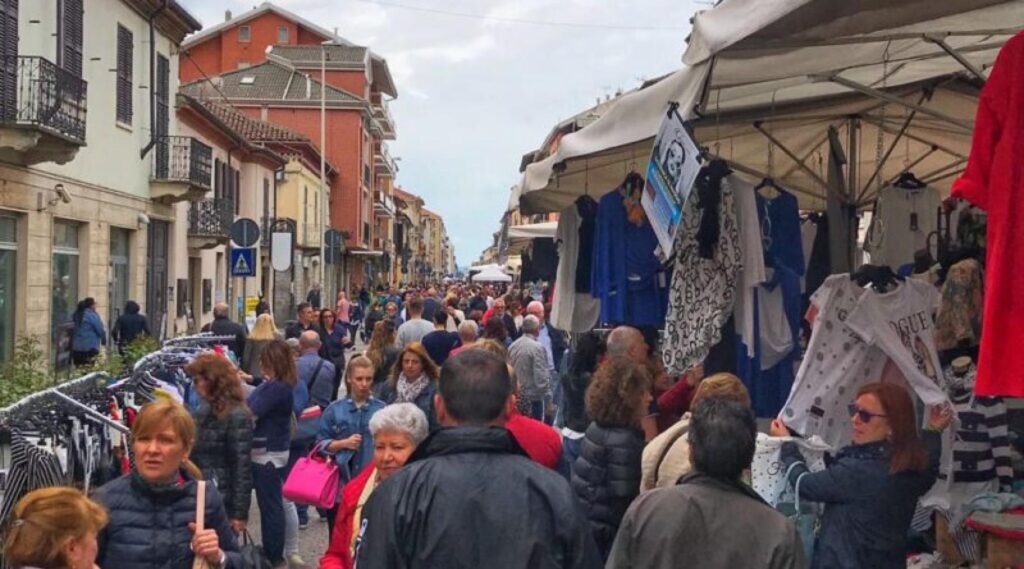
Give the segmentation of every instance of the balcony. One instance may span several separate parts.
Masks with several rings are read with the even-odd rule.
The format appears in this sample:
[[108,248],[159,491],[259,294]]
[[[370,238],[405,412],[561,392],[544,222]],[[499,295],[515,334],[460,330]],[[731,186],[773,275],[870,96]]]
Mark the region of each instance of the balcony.
[[386,145],[380,144],[374,153],[374,162],[376,174],[393,178],[397,177],[398,169],[396,163],[390,155]]
[[396,126],[387,104],[382,102],[372,104],[372,112],[375,124],[379,125],[382,138],[386,140],[396,140]]
[[227,244],[230,238],[230,229],[234,219],[234,205],[232,200],[226,199],[204,199],[192,202],[188,215],[188,247],[195,249],[208,249],[220,245]]
[[158,137],[152,151],[152,168],[150,190],[153,201],[168,205],[182,201],[195,201],[204,198],[211,188],[212,178],[212,148],[193,137],[179,136]]
[[395,216],[396,210],[393,198],[381,191],[376,191],[374,194],[374,209],[376,214],[393,219]]
[[79,148],[86,144],[86,108],[87,82],[41,57],[0,57],[0,160],[25,166],[46,162],[65,164],[74,158]]
[[314,248],[319,249],[323,240],[324,231],[319,229],[317,223],[307,223],[302,225],[299,237],[300,241],[298,245],[305,248]]

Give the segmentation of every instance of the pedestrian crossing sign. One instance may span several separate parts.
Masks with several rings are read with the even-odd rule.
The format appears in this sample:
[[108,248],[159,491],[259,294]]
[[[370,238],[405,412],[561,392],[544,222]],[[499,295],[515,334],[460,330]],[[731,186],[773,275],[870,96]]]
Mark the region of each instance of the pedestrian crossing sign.
[[255,248],[233,248],[230,253],[231,273],[232,277],[256,277],[255,254]]

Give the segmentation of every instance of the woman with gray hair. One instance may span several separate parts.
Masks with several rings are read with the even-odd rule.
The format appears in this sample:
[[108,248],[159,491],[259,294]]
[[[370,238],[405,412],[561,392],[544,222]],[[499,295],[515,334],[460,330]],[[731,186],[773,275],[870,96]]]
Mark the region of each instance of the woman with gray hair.
[[363,507],[377,486],[404,466],[416,448],[427,436],[429,432],[427,417],[419,407],[412,403],[396,403],[376,412],[370,420],[369,426],[374,442],[373,461],[354,479],[344,487],[329,547],[320,562],[320,569],[352,569],[356,542],[361,524]]

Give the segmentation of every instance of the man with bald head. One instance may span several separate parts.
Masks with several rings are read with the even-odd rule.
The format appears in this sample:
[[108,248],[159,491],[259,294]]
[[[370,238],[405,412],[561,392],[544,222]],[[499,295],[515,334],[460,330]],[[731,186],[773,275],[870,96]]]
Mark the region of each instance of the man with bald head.
[[627,326],[620,326],[611,331],[607,339],[607,353],[609,357],[624,357],[633,361],[638,364],[646,364],[648,356],[648,346],[641,332],[635,328]]
[[225,341],[225,345],[239,358],[242,357],[245,347],[247,332],[245,327],[238,323],[232,321],[229,317],[229,306],[225,303],[221,302],[214,305],[213,310],[214,321],[203,326],[202,331],[209,331],[215,336],[233,336],[234,340]]
[[333,363],[320,357],[321,340],[317,330],[308,330],[301,333],[299,337],[299,345],[300,355],[296,362],[299,381],[305,384],[309,392],[311,401],[322,408],[326,408],[338,396],[334,392],[336,369]]

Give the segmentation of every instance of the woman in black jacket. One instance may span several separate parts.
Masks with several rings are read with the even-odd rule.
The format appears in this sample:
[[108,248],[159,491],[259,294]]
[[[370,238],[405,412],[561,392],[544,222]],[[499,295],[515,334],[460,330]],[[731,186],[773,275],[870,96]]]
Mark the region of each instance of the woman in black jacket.
[[[948,407],[933,407],[929,415],[929,426],[922,437],[918,437],[914,405],[905,388],[893,383],[873,383],[862,387],[850,409],[853,431],[852,444],[840,450],[835,459],[825,471],[810,473],[798,448],[792,441],[783,445],[781,456],[791,484],[799,483],[800,498],[826,504],[811,563],[812,569],[902,569],[905,565],[905,539],[919,498],[929,490],[937,479],[941,449],[940,434],[952,421],[952,413]],[[791,431],[777,418],[772,424],[771,434],[778,437],[789,436]]]
[[590,332],[581,336],[572,355],[568,372],[563,376],[562,385],[565,401],[565,424],[563,430],[563,451],[567,465],[572,465],[578,456],[584,434],[590,423],[590,419],[586,412],[585,403],[585,395],[593,374],[606,350],[604,339],[596,333]]
[[196,357],[185,369],[193,378],[202,403],[193,415],[197,428],[197,437],[191,456],[195,464],[204,473],[204,479],[215,481],[224,501],[224,506],[233,529],[240,533],[245,530],[250,507],[252,490],[251,453],[253,430],[252,416],[246,405],[237,369],[227,358],[209,351]]
[[120,351],[138,337],[142,335],[151,335],[146,317],[140,313],[140,306],[134,301],[128,300],[125,306],[124,313],[119,316],[115,323],[111,333],[112,338]]
[[212,567],[240,569],[244,566],[217,487],[211,484],[206,485],[203,531],[196,531],[195,518],[199,472],[187,459],[195,441],[195,423],[185,408],[174,401],[160,400],[146,405],[138,415],[132,427],[132,440],[135,462],[132,472],[105,484],[94,496],[109,512],[109,523],[99,535],[97,566],[119,569],[192,569],[194,558],[201,557]]
[[602,555],[606,559],[622,519],[631,502],[639,493],[641,474],[641,459],[645,441],[644,434],[640,427],[641,419],[646,415],[651,399],[651,378],[647,367],[622,357],[617,357],[604,361],[595,374],[586,392],[586,410],[592,420],[586,431],[578,457],[572,467],[571,486],[583,505],[589,519],[595,540]]

